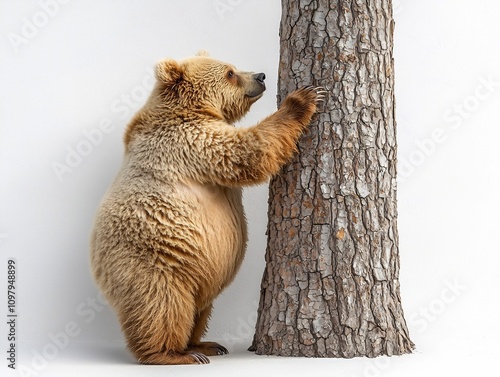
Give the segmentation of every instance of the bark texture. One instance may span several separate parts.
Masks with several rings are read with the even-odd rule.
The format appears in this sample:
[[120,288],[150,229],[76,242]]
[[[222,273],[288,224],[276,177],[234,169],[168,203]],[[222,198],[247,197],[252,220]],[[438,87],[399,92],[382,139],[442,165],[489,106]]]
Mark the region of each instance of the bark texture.
[[295,88],[310,84],[323,86],[329,94],[323,110],[299,143],[299,154],[270,182],[268,242],[255,337],[251,349],[260,354],[318,357],[342,357],[391,355],[409,353],[414,347],[410,339],[400,300],[396,189],[396,127],[394,114],[393,23],[391,0],[312,0],[304,1],[282,0],[282,15],[280,31],[281,50],[279,73],[278,103]]

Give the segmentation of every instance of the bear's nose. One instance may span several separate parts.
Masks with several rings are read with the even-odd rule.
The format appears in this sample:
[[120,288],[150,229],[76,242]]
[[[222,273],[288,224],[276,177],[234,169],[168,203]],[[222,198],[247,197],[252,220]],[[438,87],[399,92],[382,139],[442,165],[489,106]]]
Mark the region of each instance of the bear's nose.
[[264,84],[264,81],[266,77],[264,73],[257,73],[253,75],[254,79],[259,82],[259,83]]

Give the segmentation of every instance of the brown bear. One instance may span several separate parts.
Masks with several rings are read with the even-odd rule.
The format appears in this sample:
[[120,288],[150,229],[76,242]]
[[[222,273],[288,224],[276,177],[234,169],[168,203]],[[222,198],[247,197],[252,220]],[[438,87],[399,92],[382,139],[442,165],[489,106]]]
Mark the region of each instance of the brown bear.
[[210,363],[207,357],[227,353],[226,349],[217,343],[200,341],[206,330],[214,299],[233,279],[242,262],[247,241],[247,227],[242,204],[242,187],[263,182],[278,170],[295,152],[297,139],[310,122],[324,94],[320,88],[310,86],[299,89],[288,95],[278,110],[253,127],[236,129],[232,124],[247,113],[251,105],[261,97],[265,89],[265,74],[239,71],[232,65],[215,60],[204,54],[178,61],[166,59],[156,65],[156,84],[144,107],[138,111],[128,126],[124,137],[125,153],[122,166],[114,182],[100,204],[91,238],[91,266],[95,280],[109,302],[116,311],[129,348],[141,364],[179,364]]

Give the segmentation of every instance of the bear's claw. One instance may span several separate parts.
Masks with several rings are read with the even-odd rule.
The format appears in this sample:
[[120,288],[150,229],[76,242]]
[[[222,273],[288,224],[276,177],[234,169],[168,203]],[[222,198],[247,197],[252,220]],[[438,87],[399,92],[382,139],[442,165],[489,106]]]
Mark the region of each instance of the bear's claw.
[[216,347],[218,355],[222,355],[230,353],[226,350],[228,349],[221,345],[219,345]]
[[316,104],[318,105],[324,103],[325,101],[326,96],[328,92],[324,87],[316,87],[315,89],[316,95],[317,93]]
[[205,355],[201,353],[197,352],[189,352],[188,355],[193,358],[196,362],[198,364],[209,364],[210,362],[209,358]]

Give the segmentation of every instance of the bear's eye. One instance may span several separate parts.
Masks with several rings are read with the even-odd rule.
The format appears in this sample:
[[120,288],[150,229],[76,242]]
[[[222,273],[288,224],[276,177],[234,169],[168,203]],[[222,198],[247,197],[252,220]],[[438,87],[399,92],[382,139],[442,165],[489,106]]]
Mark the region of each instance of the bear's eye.
[[234,76],[234,72],[231,70],[229,70],[227,74],[228,79],[229,78],[232,78]]

